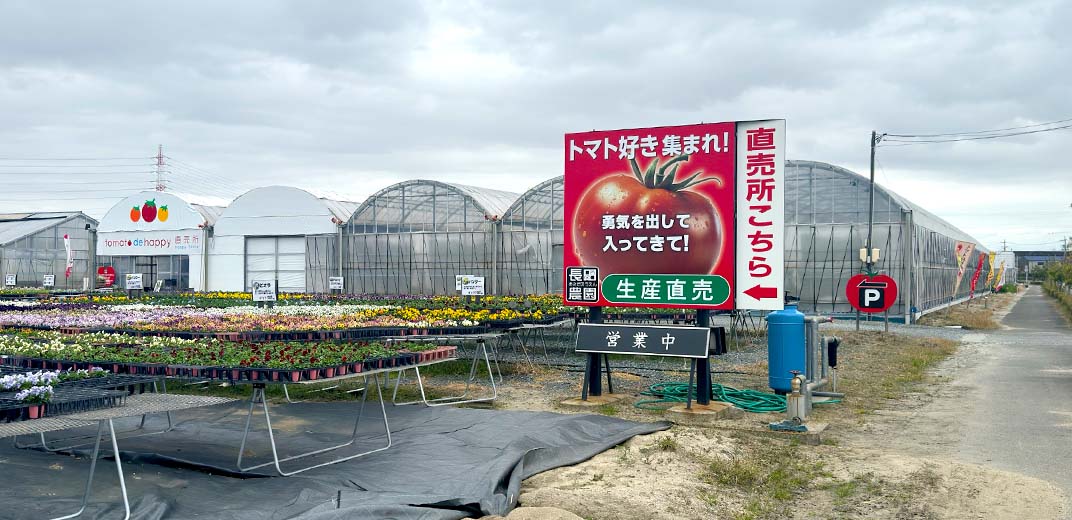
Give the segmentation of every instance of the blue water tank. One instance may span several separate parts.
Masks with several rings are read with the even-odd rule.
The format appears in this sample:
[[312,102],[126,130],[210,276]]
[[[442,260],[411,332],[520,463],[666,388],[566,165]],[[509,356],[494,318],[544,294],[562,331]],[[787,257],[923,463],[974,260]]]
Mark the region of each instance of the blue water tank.
[[768,372],[769,386],[778,393],[790,393],[793,375],[791,371],[799,371],[803,373],[806,367],[805,315],[797,310],[797,305],[786,305],[784,310],[772,312],[767,316],[768,326]]

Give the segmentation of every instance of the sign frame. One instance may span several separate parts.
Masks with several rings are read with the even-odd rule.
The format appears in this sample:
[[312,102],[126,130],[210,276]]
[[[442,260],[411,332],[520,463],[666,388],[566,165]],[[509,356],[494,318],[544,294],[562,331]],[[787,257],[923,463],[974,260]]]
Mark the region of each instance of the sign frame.
[[[692,327],[657,325],[610,324],[596,323],[580,323],[578,327],[578,331],[575,337],[575,352],[593,354],[611,354],[632,355],[697,359],[707,359],[710,354],[711,337],[713,333],[712,329],[708,327]],[[623,347],[610,346],[606,348],[588,347],[581,348],[582,336],[598,330],[611,332],[630,331],[642,332],[671,330],[682,333],[686,336],[703,337],[702,346],[703,350],[700,354],[700,346],[691,347],[696,349],[696,353],[688,354],[676,353],[672,354],[630,350],[632,347],[624,346],[628,341],[622,342]],[[627,340],[630,335],[620,334],[620,340]],[[658,348],[659,344],[653,344],[652,348]],[[676,346],[676,340],[680,336],[674,336]],[[652,337],[650,334],[644,337]]]
[[[563,297],[565,305],[733,310],[741,309],[778,310],[785,307],[784,269],[785,119],[770,119],[571,133],[564,134],[565,194],[563,276]],[[689,280],[686,298],[671,298],[663,280],[652,278],[666,297],[627,298],[609,292],[603,281],[613,276],[685,275],[701,280],[701,290],[692,287],[697,282]],[[710,286],[730,288],[728,298],[710,297],[702,289]],[[651,144],[649,149],[636,148],[637,142]],[[660,203],[641,203],[659,198]],[[595,282],[587,278],[594,272]]]
[[124,289],[128,291],[139,290],[144,290],[143,277],[143,273],[127,273],[124,277]]
[[253,302],[274,302],[278,300],[278,289],[275,280],[261,280],[251,282],[251,297]]

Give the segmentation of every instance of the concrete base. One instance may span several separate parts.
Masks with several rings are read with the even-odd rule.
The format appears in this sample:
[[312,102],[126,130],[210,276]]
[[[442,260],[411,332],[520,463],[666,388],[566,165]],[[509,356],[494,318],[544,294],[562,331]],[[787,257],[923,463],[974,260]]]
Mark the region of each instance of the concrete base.
[[695,426],[713,426],[712,421],[735,418],[742,416],[744,412],[728,403],[713,401],[707,405],[701,405],[693,402],[690,410],[685,404],[674,405],[666,411],[666,418],[676,424]]
[[588,400],[583,400],[579,397],[569,398],[564,400],[559,403],[564,408],[584,411],[588,411],[606,405],[615,404],[635,396],[627,394],[613,394],[605,393],[598,396],[588,396]]

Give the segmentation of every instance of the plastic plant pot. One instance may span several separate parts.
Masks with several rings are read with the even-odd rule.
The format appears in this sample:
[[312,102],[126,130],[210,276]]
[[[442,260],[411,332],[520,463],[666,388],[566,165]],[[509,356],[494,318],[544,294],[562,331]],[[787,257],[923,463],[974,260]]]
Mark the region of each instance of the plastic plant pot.
[[331,378],[335,377],[336,369],[335,367],[328,367],[324,368],[324,374],[326,378]]

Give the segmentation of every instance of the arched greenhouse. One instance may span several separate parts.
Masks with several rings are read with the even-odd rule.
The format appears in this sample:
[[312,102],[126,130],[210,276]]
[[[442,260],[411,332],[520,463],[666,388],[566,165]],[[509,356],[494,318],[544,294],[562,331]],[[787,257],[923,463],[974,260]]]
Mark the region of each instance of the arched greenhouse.
[[499,272],[501,292],[505,294],[529,294],[562,293],[563,271],[564,214],[563,203],[564,177],[560,176],[540,183],[521,195],[505,213],[501,220],[501,268]]

